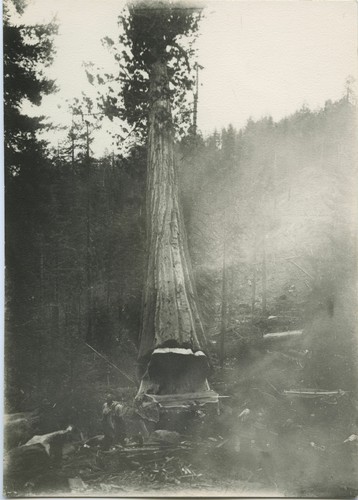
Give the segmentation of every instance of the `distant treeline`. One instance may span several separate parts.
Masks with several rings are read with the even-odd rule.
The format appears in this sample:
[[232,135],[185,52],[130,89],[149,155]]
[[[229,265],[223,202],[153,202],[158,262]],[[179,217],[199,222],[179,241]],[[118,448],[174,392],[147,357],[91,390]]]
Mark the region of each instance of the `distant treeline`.
[[[304,107],[292,115],[276,123],[269,117],[256,122],[249,120],[245,128],[239,132],[231,126],[205,140],[199,139],[184,141],[181,154],[181,179],[184,208],[194,269],[201,292],[203,312],[209,308],[206,327],[214,325],[210,309],[220,308],[223,290],[228,296],[226,301],[231,320],[235,320],[239,309],[254,312],[276,314],[291,297],[295,305],[312,301],[312,290],[318,287],[328,296],[354,272],[356,259],[357,200],[356,167],[357,156],[356,137],[356,108],[347,96],[336,102],[327,101],[324,108],[314,111]],[[211,286],[211,296],[204,284],[215,279],[217,286]],[[223,272],[228,284],[222,289]]]

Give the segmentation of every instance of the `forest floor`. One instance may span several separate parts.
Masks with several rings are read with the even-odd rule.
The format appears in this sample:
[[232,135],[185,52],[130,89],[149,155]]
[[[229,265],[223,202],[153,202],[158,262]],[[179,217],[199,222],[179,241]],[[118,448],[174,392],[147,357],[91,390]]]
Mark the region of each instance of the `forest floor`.
[[10,491],[7,496],[77,496],[81,497],[180,496],[294,496],[305,497],[350,498],[358,495],[358,438],[347,438],[357,435],[356,409],[350,394],[342,391],[327,396],[312,396],[304,398],[283,392],[302,387],[301,375],[303,370],[301,357],[287,354],[300,351],[287,344],[247,352],[242,356],[235,356],[235,348],[222,369],[217,368],[211,381],[211,387],[220,394],[220,415],[216,410],[200,411],[175,443],[165,442],[140,444],[133,439],[129,439],[125,447],[116,446],[107,451],[83,447],[64,457],[61,467],[46,477],[36,489],[29,488],[21,495]]

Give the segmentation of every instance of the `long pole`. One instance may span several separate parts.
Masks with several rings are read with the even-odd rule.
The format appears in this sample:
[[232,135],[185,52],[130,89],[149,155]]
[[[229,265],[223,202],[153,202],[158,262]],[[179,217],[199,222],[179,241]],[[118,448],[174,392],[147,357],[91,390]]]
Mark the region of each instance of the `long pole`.
[[135,385],[137,385],[135,381],[125,373],[121,370],[114,364],[103,355],[86,342],[85,341],[85,345],[90,349],[98,356],[115,369],[122,375]]

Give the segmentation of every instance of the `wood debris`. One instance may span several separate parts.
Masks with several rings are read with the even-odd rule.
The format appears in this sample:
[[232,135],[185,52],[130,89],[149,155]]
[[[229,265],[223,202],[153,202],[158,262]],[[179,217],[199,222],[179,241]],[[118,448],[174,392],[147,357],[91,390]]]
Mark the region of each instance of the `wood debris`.
[[303,330],[293,330],[289,331],[271,333],[268,333],[263,335],[263,339],[265,340],[269,340],[274,339],[272,340],[279,339],[283,339],[293,337],[302,336],[303,334]]

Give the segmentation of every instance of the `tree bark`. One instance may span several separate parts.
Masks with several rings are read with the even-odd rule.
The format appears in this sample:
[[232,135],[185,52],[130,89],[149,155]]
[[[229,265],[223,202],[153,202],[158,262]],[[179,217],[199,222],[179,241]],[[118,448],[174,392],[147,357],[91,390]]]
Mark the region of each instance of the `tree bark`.
[[147,245],[148,251],[147,276],[143,296],[143,310],[142,325],[139,341],[139,361],[151,353],[153,349],[170,340],[175,341],[177,345],[190,344],[195,350],[205,346],[205,339],[202,325],[196,303],[196,297],[179,199],[178,179],[174,157],[174,137],[169,96],[169,87],[166,64],[158,60],[153,65],[151,70],[148,145],[146,206],[147,212]]

